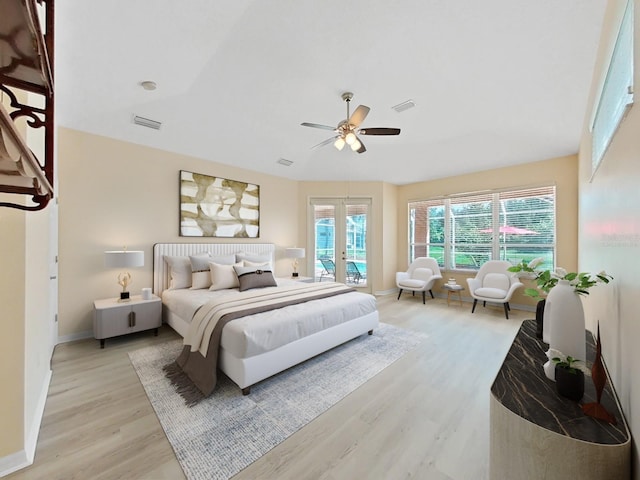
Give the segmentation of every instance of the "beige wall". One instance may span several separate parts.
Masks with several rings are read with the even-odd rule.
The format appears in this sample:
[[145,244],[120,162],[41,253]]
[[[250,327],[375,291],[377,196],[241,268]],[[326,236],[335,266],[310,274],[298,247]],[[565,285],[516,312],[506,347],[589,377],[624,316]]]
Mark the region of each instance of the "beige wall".
[[[0,277],[0,317],[3,323],[3,333],[0,337],[0,384],[3,390],[0,399],[0,458],[17,452],[23,449],[25,436],[23,427],[24,407],[24,373],[25,315],[25,232],[26,212],[2,207],[0,211],[0,249],[2,253],[0,266],[2,273]],[[16,195],[0,194],[0,201],[16,202]]]
[[[131,271],[133,282],[130,292],[138,295],[142,287],[152,286],[152,246],[159,242],[197,242],[208,241],[233,242],[233,239],[205,239],[179,236],[179,170],[185,170],[259,184],[261,191],[261,221],[260,238],[245,241],[260,243],[274,243],[277,247],[276,275],[287,275],[291,263],[282,259],[284,247],[295,245],[298,239],[298,205],[291,199],[297,197],[297,182],[255,172],[68,129],[60,128],[59,133],[59,253],[60,257],[59,284],[59,334],[63,340],[85,336],[92,331],[93,300],[118,296],[117,273],[104,269],[104,251],[124,247],[145,251],[145,267]],[[256,161],[276,161],[272,159],[256,159]]]
[[[587,327],[594,332],[599,321],[601,332],[603,355],[632,431],[637,436],[640,432],[640,352],[637,345],[640,340],[640,323],[638,319],[638,299],[640,295],[640,285],[638,281],[638,259],[640,255],[640,114],[638,102],[640,51],[640,29],[634,29],[636,103],[622,124],[599,168],[591,181],[591,140],[589,125],[595,94],[599,91],[626,1],[614,0],[608,3],[587,117],[583,131],[580,153],[579,189],[580,207],[579,264],[582,271],[607,271],[615,278],[610,285],[596,288],[584,299]],[[639,448],[636,440],[633,446],[634,479],[640,479]],[[640,3],[635,1],[635,26],[640,25]]]
[[[401,271],[407,268],[408,258],[408,225],[407,202],[460,193],[491,189],[512,188],[551,184],[556,185],[557,265],[573,272],[577,264],[577,155],[564,157],[509,167],[407,185],[398,187],[398,267]],[[535,302],[520,291],[513,295],[512,303],[533,306]],[[473,275],[443,273],[444,278],[455,277],[461,285],[466,285],[466,278]]]
[[398,230],[396,226],[399,224],[398,207],[398,186],[386,183],[383,186],[383,205],[381,226],[383,227],[381,233],[383,245],[383,249],[381,253],[383,280],[381,287],[382,291],[395,290],[396,286],[395,279],[396,272],[398,271]]

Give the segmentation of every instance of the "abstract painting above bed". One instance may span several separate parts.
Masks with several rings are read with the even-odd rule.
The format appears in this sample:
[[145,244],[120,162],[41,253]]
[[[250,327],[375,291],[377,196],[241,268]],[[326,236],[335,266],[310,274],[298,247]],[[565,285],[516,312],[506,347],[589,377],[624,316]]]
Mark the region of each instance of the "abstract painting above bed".
[[254,184],[186,171],[180,171],[180,236],[208,237],[249,238],[259,238],[259,227],[260,187]]

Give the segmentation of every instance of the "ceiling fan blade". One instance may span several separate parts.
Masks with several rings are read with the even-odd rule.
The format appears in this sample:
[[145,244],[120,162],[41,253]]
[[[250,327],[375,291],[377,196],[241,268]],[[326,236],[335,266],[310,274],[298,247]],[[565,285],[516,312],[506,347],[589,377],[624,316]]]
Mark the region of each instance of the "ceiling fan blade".
[[401,130],[398,128],[364,128],[360,129],[358,133],[364,135],[399,135]]
[[359,139],[358,140],[361,146],[360,147],[357,151],[358,154],[366,152],[366,147],[365,147],[363,142]]
[[337,129],[335,127],[312,123],[304,122],[300,124],[303,126],[322,129],[334,131]]
[[338,137],[339,136],[334,136],[318,144],[311,147],[311,149],[313,149],[321,147],[329,144],[334,142]]
[[362,123],[370,111],[369,107],[363,105],[359,105],[356,109],[351,116],[348,121],[349,124],[358,127]]

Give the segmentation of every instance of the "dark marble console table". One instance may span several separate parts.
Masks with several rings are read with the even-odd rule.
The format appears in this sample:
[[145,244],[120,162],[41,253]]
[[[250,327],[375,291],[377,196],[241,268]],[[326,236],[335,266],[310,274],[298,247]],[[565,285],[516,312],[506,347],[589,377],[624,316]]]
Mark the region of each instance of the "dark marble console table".
[[[602,405],[617,418],[617,426],[585,416],[581,408],[581,404],[595,401],[596,396],[591,377],[585,377],[585,395],[579,404],[557,395],[555,383],[546,377],[542,368],[547,359],[545,353],[549,346],[535,336],[535,320],[525,320],[522,325],[491,388],[490,413],[491,442],[490,447],[490,478],[494,480],[541,479],[563,479],[570,478],[611,480],[616,479],[625,480],[630,478],[631,441],[629,432],[609,381],[602,396]],[[595,356],[595,346],[591,333],[585,332],[587,344],[587,361],[590,368]]]

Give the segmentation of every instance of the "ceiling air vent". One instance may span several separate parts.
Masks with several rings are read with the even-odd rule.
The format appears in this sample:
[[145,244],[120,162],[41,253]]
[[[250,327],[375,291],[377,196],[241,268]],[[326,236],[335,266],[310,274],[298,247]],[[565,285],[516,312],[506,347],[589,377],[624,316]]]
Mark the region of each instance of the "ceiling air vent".
[[395,111],[399,113],[409,109],[415,107],[415,102],[410,99],[406,101],[392,107]]
[[161,126],[161,122],[160,122],[146,118],[135,115],[134,115],[133,119],[133,123],[142,126],[150,128],[157,130],[159,130]]
[[289,166],[293,164],[293,161],[282,158],[281,158],[277,160],[277,164],[278,163],[285,166]]

